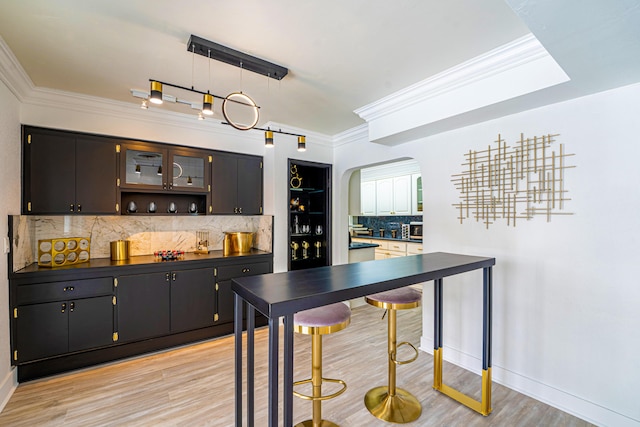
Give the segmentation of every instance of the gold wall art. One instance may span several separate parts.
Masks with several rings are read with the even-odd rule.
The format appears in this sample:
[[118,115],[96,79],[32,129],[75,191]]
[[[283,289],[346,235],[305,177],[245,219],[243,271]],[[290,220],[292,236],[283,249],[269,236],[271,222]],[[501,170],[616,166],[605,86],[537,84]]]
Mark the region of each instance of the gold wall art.
[[557,142],[555,138],[559,136],[550,134],[526,139],[522,133],[519,140],[510,147],[499,133],[497,140],[485,150],[477,151],[471,150],[464,155],[463,173],[452,175],[452,181],[460,194],[460,202],[454,204],[458,212],[458,218],[462,224],[465,219],[473,218],[478,222],[483,222],[487,229],[499,219],[506,220],[507,226],[516,226],[518,220],[524,219],[529,220],[537,216],[545,216],[548,223],[554,215],[573,215],[565,210],[565,202],[572,200],[567,197],[568,191],[565,187],[565,171],[576,166],[566,164],[566,160],[575,154],[567,154],[563,144]]

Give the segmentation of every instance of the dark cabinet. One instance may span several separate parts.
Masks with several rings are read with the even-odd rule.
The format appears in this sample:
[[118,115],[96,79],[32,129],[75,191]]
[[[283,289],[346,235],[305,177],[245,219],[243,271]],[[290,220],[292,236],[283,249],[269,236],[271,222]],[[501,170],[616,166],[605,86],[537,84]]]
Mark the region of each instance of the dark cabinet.
[[116,338],[114,334],[114,303],[111,277],[85,280],[34,284],[19,287],[17,293],[18,306],[13,311],[15,326],[14,360],[17,364],[78,351],[107,346],[113,343]]
[[23,213],[34,214],[116,214],[119,210],[117,198],[117,146],[113,139],[38,128],[23,127]]
[[210,195],[210,174],[212,158],[210,154],[203,150],[176,147],[144,142],[128,142],[121,145],[120,180],[122,207],[122,214],[179,214],[206,214]]
[[121,168],[121,188],[184,192],[209,192],[210,164],[212,160],[206,151],[197,149],[170,147],[159,144],[140,142],[129,142],[122,145]]
[[125,275],[117,277],[117,329],[120,341],[125,342],[149,338],[164,335],[170,333],[170,273],[160,272],[145,274]]
[[234,309],[235,305],[234,294],[231,288],[231,279],[245,276],[249,276],[270,273],[272,268],[270,262],[246,262],[244,263],[229,265],[224,265],[217,268],[216,301],[217,315],[217,323],[228,323],[234,321]]
[[262,157],[219,152],[214,152],[212,167],[212,206],[211,213],[216,214],[235,214],[258,215],[263,213],[263,166]]
[[171,291],[171,332],[176,333],[210,326],[214,325],[215,309],[215,285],[214,268],[197,269],[172,272]]
[[288,264],[289,270],[296,270],[331,265],[331,165],[305,161],[289,159],[289,215]]
[[207,327],[214,325],[215,307],[215,285],[214,268],[203,268],[146,274],[118,276],[117,299],[118,327],[119,339],[124,342],[138,340]]

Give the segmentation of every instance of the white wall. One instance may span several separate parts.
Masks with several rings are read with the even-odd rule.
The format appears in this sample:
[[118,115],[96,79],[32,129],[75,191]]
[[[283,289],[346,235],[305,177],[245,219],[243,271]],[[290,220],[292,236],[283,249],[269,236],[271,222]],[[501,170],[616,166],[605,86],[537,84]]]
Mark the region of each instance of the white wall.
[[[363,165],[409,156],[420,161],[423,177],[425,251],[445,251],[497,257],[494,270],[493,355],[493,376],[494,380],[600,425],[623,426],[640,425],[637,385],[640,381],[640,341],[638,331],[640,324],[640,221],[636,218],[640,207],[639,134],[640,84],[534,110],[392,147],[380,146],[362,141],[343,145],[335,150],[336,174],[342,177],[341,188],[345,193],[350,171]],[[451,175],[460,172],[464,153],[471,149],[482,149],[493,142],[499,133],[509,142],[516,140],[522,131],[527,136],[559,133],[557,141],[565,144],[567,152],[577,154],[570,161],[578,167],[566,171],[566,184],[571,200],[565,207],[576,215],[552,218],[549,223],[542,217],[519,222],[514,229],[499,221],[487,230],[483,224],[470,220],[461,225],[452,204],[457,202],[458,195],[451,181]],[[471,273],[461,277],[445,279],[444,357],[479,373],[481,360],[481,273]],[[422,349],[433,349],[432,283],[425,285]],[[336,225],[346,229],[348,197],[344,192],[336,207]],[[496,409],[502,403],[494,399],[493,405]],[[339,256],[346,259],[346,249]]]
[[[20,144],[16,142],[20,140],[19,102],[0,79],[0,153],[0,183],[0,201],[0,234],[3,238],[8,235],[8,215],[19,214],[20,206]],[[3,254],[0,258],[0,392],[0,411],[3,408],[16,386],[16,379],[14,371],[10,364],[10,341],[8,309],[9,305],[8,290],[8,256]],[[0,244],[0,248],[4,246]]]

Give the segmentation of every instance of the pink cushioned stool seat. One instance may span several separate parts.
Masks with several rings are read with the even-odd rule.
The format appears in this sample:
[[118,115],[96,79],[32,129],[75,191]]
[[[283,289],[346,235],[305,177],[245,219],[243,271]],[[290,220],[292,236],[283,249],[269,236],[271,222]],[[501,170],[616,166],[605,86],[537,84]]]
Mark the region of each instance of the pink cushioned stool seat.
[[340,303],[336,303],[307,310],[294,314],[294,331],[307,334],[324,334],[336,332],[343,329],[349,324],[350,320],[351,310],[346,304]]
[[408,309],[418,307],[422,298],[422,293],[413,288],[409,287],[404,287],[402,288],[396,289],[375,294],[370,295],[366,297],[367,303],[385,309]]

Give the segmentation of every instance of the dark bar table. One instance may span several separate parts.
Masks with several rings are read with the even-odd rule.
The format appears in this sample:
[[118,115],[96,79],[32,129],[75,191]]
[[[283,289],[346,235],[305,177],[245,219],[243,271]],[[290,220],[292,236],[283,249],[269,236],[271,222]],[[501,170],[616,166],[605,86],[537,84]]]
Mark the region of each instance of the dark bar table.
[[[279,318],[283,316],[284,332],[283,418],[285,427],[293,426],[293,316],[296,312],[427,281],[434,280],[434,388],[485,415],[490,412],[491,366],[491,315],[492,267],[495,263],[495,258],[437,252],[380,260],[239,278],[232,280],[232,289],[235,293],[235,418],[237,427],[242,427],[243,403],[242,391],[243,369],[243,346],[242,341],[244,302],[247,302],[247,423],[249,427],[254,427],[254,309],[267,316],[269,329],[268,371],[268,423],[269,427],[278,427]],[[476,402],[453,389],[442,384],[442,278],[479,269],[483,269],[483,382],[482,403]]]

